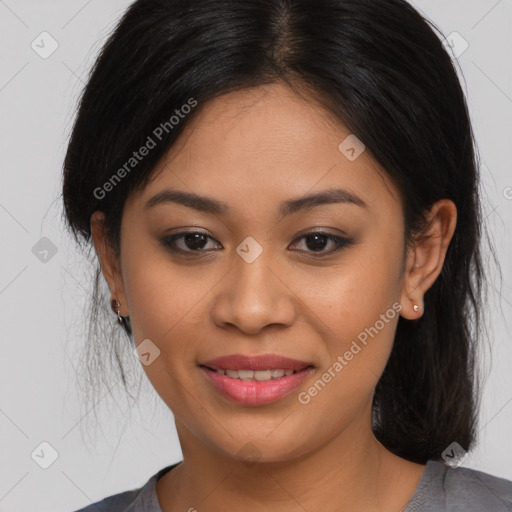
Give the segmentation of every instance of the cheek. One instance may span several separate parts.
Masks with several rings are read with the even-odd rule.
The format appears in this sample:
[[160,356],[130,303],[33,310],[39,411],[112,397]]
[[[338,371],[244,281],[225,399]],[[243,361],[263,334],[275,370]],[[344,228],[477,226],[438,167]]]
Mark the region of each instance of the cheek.
[[[139,354],[142,367],[153,387],[170,409],[183,418],[190,414],[190,397],[186,390],[189,386],[190,372],[195,371],[194,364],[197,347],[193,342],[201,330],[194,326],[198,317],[207,318],[207,313],[204,309],[208,283],[193,277],[193,270],[183,270],[171,265],[164,252],[154,249],[150,250],[127,251],[123,266],[125,292],[128,298],[131,322],[135,344],[141,347]],[[150,353],[148,364],[144,363],[144,353]]]
[[301,390],[298,400],[308,413],[307,418],[322,417],[324,422],[322,428],[334,431],[362,411],[362,408],[370,403],[375,389],[390,356],[400,309],[400,304],[389,290],[393,288],[390,282],[377,289],[369,277],[362,274],[358,280],[356,274],[333,283],[331,300],[310,298],[309,304],[318,301],[313,310],[315,314],[328,329],[323,330],[325,353],[322,364],[310,386]]
[[319,270],[314,274],[309,270],[301,273],[296,282],[302,291],[301,299],[323,322],[332,334],[346,341],[355,337],[366,328],[371,326],[390,309],[389,316],[394,317],[392,305],[400,299],[401,283],[400,271],[401,261],[401,248],[399,244],[394,247],[389,247],[385,250],[366,242],[350,249],[342,259],[340,264]]
[[[324,268],[318,275],[322,280],[310,278],[309,285],[302,288],[304,292],[301,299],[313,313],[310,317],[315,318],[324,338],[327,355],[323,362],[323,371],[331,370],[325,377],[336,400],[360,400],[362,395],[371,393],[384,369],[390,354],[401,307],[399,302],[401,286],[400,273],[402,247],[399,239],[395,242],[385,244],[366,242],[354,247],[351,252],[347,252],[342,264],[335,266],[327,272]],[[305,272],[301,277],[304,285],[308,278]]]
[[[137,345],[146,339],[150,340],[160,349],[159,363],[164,365],[171,373],[186,372],[190,369],[184,362],[193,365],[197,355],[197,347],[205,340],[198,340],[199,335],[203,337],[205,320],[209,318],[209,293],[221,277],[207,269],[200,271],[194,266],[178,266],[172,263],[170,257],[154,245],[146,244],[147,250],[130,250],[127,243],[126,257],[123,261],[124,287],[126,295],[129,299],[129,309],[134,338]],[[146,366],[146,370],[152,372],[152,368]]]
[[183,314],[181,310],[186,307],[186,298],[187,288],[182,286],[178,273],[169,271],[169,261],[166,262],[159,249],[155,247],[155,242],[145,240],[138,242],[135,236],[128,235],[125,239],[125,244],[122,263],[123,271],[123,284],[128,303],[133,332],[136,343],[140,343],[144,339],[149,338],[161,345],[160,340],[172,327]]

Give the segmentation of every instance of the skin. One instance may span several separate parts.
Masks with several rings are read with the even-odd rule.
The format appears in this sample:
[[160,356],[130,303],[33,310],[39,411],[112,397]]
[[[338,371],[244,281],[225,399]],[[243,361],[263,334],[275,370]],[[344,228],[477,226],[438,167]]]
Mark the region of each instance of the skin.
[[[391,352],[398,314],[306,405],[298,402],[298,393],[308,390],[365,329],[398,302],[402,307],[399,315],[412,320],[422,316],[424,295],[438,277],[456,224],[456,205],[443,198],[426,215],[431,222],[427,239],[418,239],[404,257],[403,212],[397,191],[367,150],[351,162],[337,148],[350,132],[311,100],[307,101],[282,84],[277,84],[231,93],[210,102],[188,126],[161,163],[148,186],[127,199],[122,218],[120,262],[116,259],[105,237],[101,211],[91,215],[92,238],[113,298],[120,300],[122,315],[130,315],[136,345],[148,338],[160,349],[160,356],[143,368],[155,389],[174,414],[184,462],[157,481],[157,492],[163,511],[247,509],[258,511],[398,511],[406,505],[426,467],[395,456],[376,440],[371,429],[371,398]],[[299,388],[275,403],[249,407],[230,401],[213,388],[198,366],[198,362],[233,353],[255,354],[274,353],[310,362],[316,369]],[[345,188],[363,199],[368,208],[349,203],[325,204],[280,218],[277,211],[281,202],[330,188]],[[165,203],[146,210],[143,205],[159,191],[169,188],[212,197],[229,205],[229,214],[204,213],[178,203]],[[162,237],[193,230],[208,234],[199,256],[183,237],[176,242],[188,254],[175,255],[158,242]],[[324,247],[304,237],[304,232],[313,228],[342,237],[347,236],[356,242],[326,257],[336,244],[323,238]],[[248,264],[235,250],[250,235],[263,249],[261,256]],[[251,464],[251,452],[259,461]]]

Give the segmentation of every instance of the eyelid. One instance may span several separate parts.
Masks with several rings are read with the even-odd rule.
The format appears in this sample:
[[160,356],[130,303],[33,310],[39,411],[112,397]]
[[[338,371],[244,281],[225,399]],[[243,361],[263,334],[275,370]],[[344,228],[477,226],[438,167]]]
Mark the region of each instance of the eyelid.
[[335,243],[336,247],[330,251],[296,251],[301,253],[304,252],[307,256],[312,255],[314,258],[316,254],[318,258],[325,257],[334,254],[338,252],[344,248],[356,244],[354,240],[349,237],[345,235],[342,236],[333,234],[333,233],[325,231],[314,229],[301,234],[297,236],[294,240],[291,245],[297,244],[296,243],[309,235],[317,234],[325,237],[329,240]]
[[[304,251],[298,250],[297,252],[319,258],[326,257],[335,253],[346,247],[357,244],[354,240],[349,237],[342,231],[343,235],[336,235],[323,229],[313,227],[297,235],[288,247],[293,246],[309,235],[317,234],[325,237],[336,244],[336,248],[330,251]],[[164,237],[160,240],[163,246],[168,250],[176,254],[183,255],[192,255],[197,256],[210,254],[217,249],[208,249],[188,250],[177,248],[174,241],[188,235],[199,234],[204,235],[207,239],[212,240],[222,246],[222,244],[209,234],[196,228],[191,228],[187,231],[183,231]]]
[[[300,232],[297,234],[297,238],[311,234],[322,234],[326,236],[330,235],[348,239],[351,237],[346,232],[337,228],[333,228],[317,227],[313,226],[313,227]],[[332,233],[332,230],[336,231],[338,234]]]
[[184,250],[176,247],[172,244],[175,244],[175,240],[182,238],[187,235],[192,235],[197,234],[204,235],[207,239],[215,241],[218,245],[223,245],[213,237],[206,232],[200,230],[196,228],[190,228],[189,230],[181,231],[161,238],[160,241],[164,246],[166,248],[172,252],[180,254],[199,254],[203,253],[206,254],[212,251],[210,250]]

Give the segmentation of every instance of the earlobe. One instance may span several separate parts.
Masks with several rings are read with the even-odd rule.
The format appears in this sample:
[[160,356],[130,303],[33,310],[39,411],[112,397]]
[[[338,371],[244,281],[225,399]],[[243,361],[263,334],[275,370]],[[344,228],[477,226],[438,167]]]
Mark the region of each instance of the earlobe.
[[401,312],[401,316],[407,319],[412,320],[419,319],[423,314],[423,298],[424,292],[421,286],[423,278],[422,268],[420,267],[419,263],[415,261],[417,256],[417,246],[407,254],[408,255],[402,290],[402,294],[400,302],[402,306]]
[[402,307],[401,314],[404,318],[412,320],[420,318],[423,314],[424,308],[424,296],[426,292],[435,282],[442,270],[448,248],[456,227],[457,211],[454,203],[447,199],[441,199],[434,204],[427,214],[425,227],[417,236],[407,256],[403,281],[401,301]]

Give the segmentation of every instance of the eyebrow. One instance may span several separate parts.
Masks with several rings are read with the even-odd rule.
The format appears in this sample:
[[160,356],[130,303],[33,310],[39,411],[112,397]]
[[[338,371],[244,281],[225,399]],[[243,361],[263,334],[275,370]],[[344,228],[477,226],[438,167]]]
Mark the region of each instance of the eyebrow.
[[[158,193],[147,201],[144,206],[145,211],[157,205],[172,203],[180,204],[197,210],[202,212],[219,215],[227,215],[230,211],[230,207],[226,203],[210,197],[187,192],[169,189],[165,189]],[[335,188],[337,189],[329,189],[316,193],[303,196],[299,198],[288,200],[281,204],[280,211],[281,218],[303,210],[308,210],[318,206],[338,203],[353,204],[365,208],[369,207],[359,196],[345,189]]]

